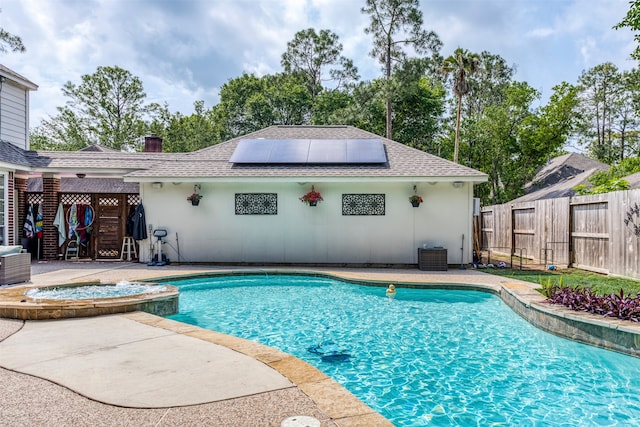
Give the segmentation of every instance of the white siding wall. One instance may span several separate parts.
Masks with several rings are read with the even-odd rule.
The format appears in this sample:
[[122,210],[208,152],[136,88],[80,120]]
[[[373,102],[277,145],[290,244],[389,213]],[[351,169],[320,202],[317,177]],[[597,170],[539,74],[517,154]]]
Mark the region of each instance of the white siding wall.
[[[461,236],[465,233],[465,263],[470,261],[471,248],[470,243],[472,202],[471,185],[467,184],[457,190],[450,183],[418,184],[418,192],[426,201],[418,208],[413,208],[407,199],[413,192],[411,183],[316,183],[315,188],[323,194],[324,201],[312,208],[299,201],[300,196],[310,190],[311,184],[257,182],[253,183],[203,184],[200,193],[204,196],[198,207],[191,206],[186,197],[193,192],[193,184],[163,183],[162,189],[153,189],[149,183],[140,185],[148,223],[155,228],[166,228],[169,233],[162,251],[173,261],[178,261],[177,249],[179,244],[181,262],[323,263],[417,264],[417,248],[424,244],[447,247],[449,264],[460,263]],[[386,216],[342,216],[342,193],[386,193]],[[278,193],[278,215],[235,215],[234,202],[236,193]],[[143,260],[149,260],[149,241],[141,244]]]
[[2,90],[0,94],[0,139],[10,142],[23,149],[28,149],[28,126],[27,103],[28,91],[13,84],[8,80],[2,84]]

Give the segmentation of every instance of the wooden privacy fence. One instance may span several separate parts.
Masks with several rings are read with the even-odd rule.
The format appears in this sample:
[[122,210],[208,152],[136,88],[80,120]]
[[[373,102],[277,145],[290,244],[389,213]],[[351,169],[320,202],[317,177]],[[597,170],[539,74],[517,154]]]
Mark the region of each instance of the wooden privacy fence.
[[594,195],[569,197],[489,206],[481,208],[480,228],[481,249],[493,253],[523,257],[533,262],[574,267],[614,275],[640,279],[640,189]]

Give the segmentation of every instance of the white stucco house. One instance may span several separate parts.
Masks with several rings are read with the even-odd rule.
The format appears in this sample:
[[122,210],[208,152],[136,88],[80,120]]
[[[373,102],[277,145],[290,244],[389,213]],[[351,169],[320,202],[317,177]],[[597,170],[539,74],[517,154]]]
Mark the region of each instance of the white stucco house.
[[[273,126],[193,153],[176,156],[124,175],[124,180],[138,182],[146,213],[147,225],[168,230],[161,250],[169,259],[187,262],[394,265],[417,264],[417,247],[447,247],[449,264],[471,262],[472,246],[473,185],[487,180],[485,174],[350,126]],[[345,149],[344,141],[355,141],[365,153],[377,152],[381,157],[365,155],[364,163],[346,156],[328,160],[327,153]],[[300,197],[313,189],[321,193],[324,200],[314,207],[302,203]],[[194,207],[186,199],[193,191],[203,196],[199,205]],[[408,200],[412,194],[419,194],[425,201],[415,209]],[[304,164],[297,157],[300,151],[311,153],[316,148],[316,159],[309,155]],[[142,245],[143,258],[149,256],[150,246]]]

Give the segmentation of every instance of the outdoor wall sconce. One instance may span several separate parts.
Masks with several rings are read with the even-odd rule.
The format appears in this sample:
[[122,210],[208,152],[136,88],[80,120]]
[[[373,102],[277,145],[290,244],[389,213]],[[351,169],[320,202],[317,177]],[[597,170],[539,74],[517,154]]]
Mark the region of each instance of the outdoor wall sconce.
[[461,188],[463,186],[463,182],[459,181],[454,181],[452,184],[454,188]]
[[199,184],[195,184],[194,187],[194,193],[196,193],[200,192],[201,188],[201,185]]
[[152,188],[157,189],[161,189],[163,186],[162,182],[155,182],[153,183],[152,184]]
[[86,177],[86,174],[84,173],[77,173],[76,176],[81,179]]

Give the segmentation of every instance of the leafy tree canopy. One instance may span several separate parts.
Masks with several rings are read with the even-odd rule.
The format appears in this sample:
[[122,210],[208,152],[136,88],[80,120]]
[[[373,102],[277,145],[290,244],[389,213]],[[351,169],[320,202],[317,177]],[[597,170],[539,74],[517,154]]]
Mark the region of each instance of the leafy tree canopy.
[[0,28],[0,53],[17,52],[21,53],[27,51],[20,37],[16,35],[10,33],[3,28]]
[[53,146],[80,148],[93,144],[97,144],[118,150],[134,151],[141,148],[141,138],[147,133],[148,127],[144,118],[156,110],[156,105],[143,103],[146,96],[140,79],[124,69],[116,67],[99,67],[94,74],[82,76],[80,85],[68,81],[61,90],[68,99],[66,106],[58,107],[58,115],[43,121],[34,133],[41,137],[34,139],[35,148],[46,148],[39,145],[45,137],[48,148]]
[[299,72],[306,76],[308,88],[313,98],[323,89],[323,83],[332,80],[336,88],[340,88],[347,84],[359,79],[358,71],[351,60],[340,55],[343,48],[336,33],[326,30],[321,30],[317,33],[313,27],[296,33],[293,40],[287,43],[287,51],[283,54],[281,63],[286,73]]
[[407,57],[407,53],[404,48],[408,47],[414,50],[417,54],[438,53],[442,44],[436,33],[432,31],[427,31],[422,28],[423,22],[423,15],[419,8],[419,0],[367,0],[361,12],[370,16],[370,25],[364,30],[368,34],[373,35],[373,47],[369,55],[377,59],[383,67],[386,84],[385,91],[386,137],[392,139],[393,134],[392,129],[392,95],[393,86],[391,79],[393,65],[404,61]]
[[640,0],[635,0],[628,2],[630,3],[630,7],[624,19],[619,23],[612,28],[617,29],[627,27],[636,32],[634,39],[638,44],[635,49],[631,54],[631,57],[637,60],[640,60],[640,34],[637,32],[640,32]]

